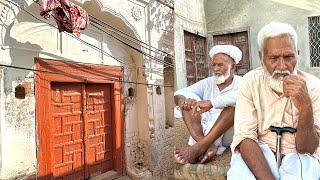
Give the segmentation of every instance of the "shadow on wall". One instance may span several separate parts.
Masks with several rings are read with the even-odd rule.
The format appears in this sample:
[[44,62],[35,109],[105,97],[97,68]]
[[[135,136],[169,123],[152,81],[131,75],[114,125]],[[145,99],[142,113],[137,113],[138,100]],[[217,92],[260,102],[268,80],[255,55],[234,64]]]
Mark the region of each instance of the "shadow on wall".
[[[159,8],[159,4],[157,1],[153,0],[152,2],[151,0],[151,18],[150,25],[151,29],[155,29],[161,35],[158,42],[158,49],[168,53],[168,54],[173,55],[174,53],[174,32],[173,28],[174,20],[174,13],[173,9],[170,8],[162,5],[160,7],[162,8]],[[164,56],[162,56],[158,54],[156,54],[156,58],[164,59]]]
[[[34,58],[39,57],[40,53],[41,55],[50,57],[51,59],[55,59],[67,61],[75,61],[75,59],[69,59],[61,55],[57,55],[52,53],[43,51],[44,49],[38,44],[33,44],[28,41],[24,43],[21,42],[14,37],[11,32],[15,25],[15,21],[11,22],[11,24],[7,26],[5,24],[6,21],[10,21],[4,18],[2,26],[2,33],[5,37],[3,37],[3,44],[7,47],[9,47],[9,55],[12,61],[12,66],[14,66],[32,69],[34,65]],[[9,76],[5,76],[5,91],[7,95],[12,89],[12,81],[23,81],[26,77],[33,78],[32,72],[28,70],[22,70],[11,68],[6,68],[5,71],[6,74],[9,74]],[[16,13],[13,8],[2,2],[0,2],[0,5],[7,7],[6,12],[0,12],[3,14],[8,14],[12,13],[12,16],[14,16],[16,21],[21,22],[30,22],[36,24],[44,24],[36,19],[25,13],[21,9],[20,13]],[[26,10],[37,16],[40,19],[44,19],[34,12],[34,9],[38,9],[38,4],[35,3],[26,8]],[[111,52],[116,52],[116,49],[112,49]],[[34,36],[42,36],[38,34],[34,34]],[[102,73],[106,74],[106,72],[96,72],[102,74]],[[38,27],[38,25],[34,25],[34,27]],[[67,64],[72,66],[72,63]],[[81,70],[86,71],[85,68]],[[22,6],[25,4],[19,4]],[[91,34],[85,34],[89,36]],[[75,63],[74,66],[78,66]],[[6,17],[10,15],[4,16]]]

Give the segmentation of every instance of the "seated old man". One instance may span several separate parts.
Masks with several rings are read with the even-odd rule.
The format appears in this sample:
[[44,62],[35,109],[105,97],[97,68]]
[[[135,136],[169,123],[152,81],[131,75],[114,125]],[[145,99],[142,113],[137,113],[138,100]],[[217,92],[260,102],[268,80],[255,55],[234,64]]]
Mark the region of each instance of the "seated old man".
[[234,135],[231,147],[232,151],[231,166],[227,175],[229,180],[242,179],[248,180],[255,179],[289,179],[320,180],[320,148],[319,144],[320,126],[320,98],[319,79],[312,75],[299,70],[297,65],[300,60],[298,59],[299,51],[297,45],[297,33],[291,25],[285,23],[275,22],[271,22],[263,27],[258,34],[259,57],[263,66],[251,71],[244,76],[240,89],[235,110],[234,127]]
[[[176,105],[180,108],[183,118],[191,136],[188,143],[190,146],[186,148],[175,148],[174,153],[175,158],[178,163],[203,163],[207,162],[213,158],[215,154],[222,154],[226,148],[223,146],[230,146],[232,141],[233,131],[231,128],[233,125],[234,107],[236,102],[237,91],[241,80],[240,76],[234,75],[236,68],[236,64],[242,59],[242,53],[239,48],[232,45],[216,45],[210,50],[209,54],[212,61],[212,66],[213,76],[202,80],[188,87],[176,91],[174,96]],[[225,143],[222,143],[222,138]],[[224,137],[220,137],[224,134]]]

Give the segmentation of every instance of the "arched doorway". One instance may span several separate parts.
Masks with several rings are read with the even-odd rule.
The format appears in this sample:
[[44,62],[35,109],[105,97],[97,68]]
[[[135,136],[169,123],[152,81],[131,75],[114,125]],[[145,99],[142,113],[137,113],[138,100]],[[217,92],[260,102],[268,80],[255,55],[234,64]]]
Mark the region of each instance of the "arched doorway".
[[[89,28],[82,32],[81,38],[87,41],[114,56],[126,61],[123,64],[106,55],[82,44],[68,35],[59,33],[56,29],[47,25],[46,23],[40,22],[26,13],[15,8],[10,14],[15,17],[13,22],[8,22],[4,31],[4,35],[3,41],[7,45],[8,55],[13,66],[22,67],[32,69],[34,66],[34,58],[37,57],[48,59],[55,59],[63,62],[67,61],[69,62],[86,63],[117,66],[124,66],[123,71],[123,80],[133,82],[146,82],[145,77],[143,75],[143,59],[142,55],[138,53],[94,28]],[[23,172],[27,171],[31,174],[38,171],[39,163],[36,154],[40,152],[39,139],[39,134],[36,127],[37,122],[36,113],[39,110],[35,108],[37,103],[35,92],[33,88],[36,84],[34,79],[35,75],[34,71],[28,70],[6,69],[4,88],[6,92],[4,97],[5,115],[4,123],[6,128],[3,132],[3,138],[7,140],[2,143],[7,148],[3,151],[7,156],[2,162],[2,168],[11,173],[4,172],[4,177],[14,177],[13,172]],[[147,91],[145,85],[137,85],[134,83],[122,83],[121,89],[125,100],[121,102],[125,104],[126,109],[124,117],[126,123],[123,128],[122,134],[126,133],[120,141],[130,141],[135,138],[141,129],[147,129],[143,126],[148,122],[147,113]],[[109,23],[121,30],[139,39],[139,37],[132,26],[120,15],[102,8],[97,0],[93,0],[80,4],[85,9],[103,9],[100,11],[92,12],[93,15],[101,20]],[[16,101],[13,89],[18,85],[24,83],[28,83],[29,93],[23,101]],[[123,158],[123,165],[129,166],[135,163],[135,159],[131,159],[129,152],[134,151],[137,147],[133,146],[129,147],[125,146],[125,150],[126,158]],[[23,1],[26,10],[38,16],[38,5],[29,1]],[[128,88],[133,88],[134,95],[129,97]],[[16,114],[27,114],[27,116],[16,116]],[[140,46],[134,45],[139,50]],[[14,106],[19,107],[18,109],[12,108]],[[55,23],[52,19],[49,23]],[[125,64],[131,64],[129,67]]]

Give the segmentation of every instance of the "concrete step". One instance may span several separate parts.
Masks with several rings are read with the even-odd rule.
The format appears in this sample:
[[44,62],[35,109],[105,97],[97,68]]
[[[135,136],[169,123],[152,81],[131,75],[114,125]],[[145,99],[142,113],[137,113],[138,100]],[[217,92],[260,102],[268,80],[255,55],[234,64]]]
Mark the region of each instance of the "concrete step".
[[224,180],[226,179],[227,171],[229,170],[230,166],[231,153],[230,149],[228,149],[220,156],[216,156],[216,158],[212,161],[206,164],[187,164],[183,165],[177,163],[175,166],[174,173],[174,177],[175,179],[194,180],[199,180],[197,179],[206,180]]
[[115,180],[113,179],[120,180],[131,180],[131,178],[127,176],[121,176],[120,174],[115,171],[111,170],[112,171],[109,171],[105,173],[99,175],[89,179],[92,180]]

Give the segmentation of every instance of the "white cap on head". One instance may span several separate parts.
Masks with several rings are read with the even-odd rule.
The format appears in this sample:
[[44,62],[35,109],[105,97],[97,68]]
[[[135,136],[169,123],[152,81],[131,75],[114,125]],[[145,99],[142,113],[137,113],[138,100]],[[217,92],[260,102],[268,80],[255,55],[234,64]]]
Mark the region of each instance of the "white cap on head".
[[232,45],[215,45],[214,48],[213,46],[209,52],[210,59],[214,57],[214,55],[221,53],[228,55],[234,60],[237,65],[242,58],[242,54],[241,50],[237,47]]

